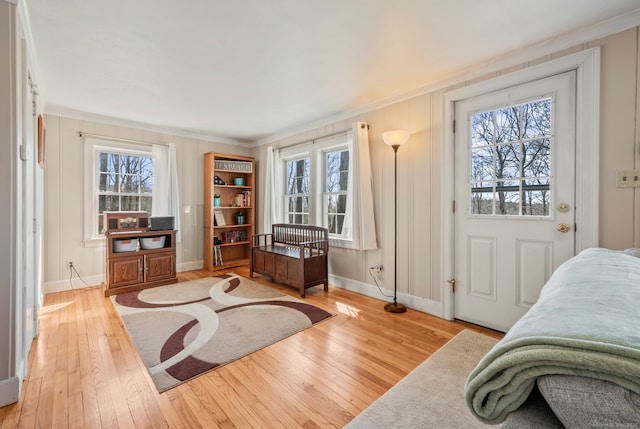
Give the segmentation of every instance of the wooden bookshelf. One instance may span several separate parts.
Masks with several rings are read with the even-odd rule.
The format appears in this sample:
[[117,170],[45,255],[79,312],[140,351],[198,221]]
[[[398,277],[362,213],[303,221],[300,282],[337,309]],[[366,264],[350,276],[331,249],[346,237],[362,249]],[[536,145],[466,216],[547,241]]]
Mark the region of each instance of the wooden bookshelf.
[[[249,264],[250,238],[255,232],[255,159],[250,157],[211,152],[204,154],[204,173],[205,177],[204,196],[204,269],[212,271]],[[242,223],[238,223],[236,215],[239,211],[245,215]],[[216,194],[220,196],[219,205],[215,205],[214,198]]]

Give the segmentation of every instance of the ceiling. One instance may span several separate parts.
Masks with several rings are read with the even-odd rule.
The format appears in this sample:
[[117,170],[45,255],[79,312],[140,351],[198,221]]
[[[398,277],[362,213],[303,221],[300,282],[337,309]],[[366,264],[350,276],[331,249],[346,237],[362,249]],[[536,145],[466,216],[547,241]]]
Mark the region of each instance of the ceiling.
[[398,0],[173,0],[26,0],[35,52],[38,81],[46,112],[79,117],[94,117],[237,142],[264,141],[308,125],[351,115],[368,107],[409,94],[527,48],[546,45],[631,11],[636,19],[640,0]]

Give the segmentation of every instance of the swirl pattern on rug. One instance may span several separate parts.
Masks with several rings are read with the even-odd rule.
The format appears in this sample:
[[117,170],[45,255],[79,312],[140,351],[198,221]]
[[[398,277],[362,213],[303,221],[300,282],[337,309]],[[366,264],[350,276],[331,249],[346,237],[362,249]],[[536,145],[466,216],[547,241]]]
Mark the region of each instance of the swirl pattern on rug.
[[171,285],[114,295],[112,301],[149,372],[159,392],[163,392],[205,372],[242,357],[305,329],[332,316],[329,312],[298,299],[231,273]]

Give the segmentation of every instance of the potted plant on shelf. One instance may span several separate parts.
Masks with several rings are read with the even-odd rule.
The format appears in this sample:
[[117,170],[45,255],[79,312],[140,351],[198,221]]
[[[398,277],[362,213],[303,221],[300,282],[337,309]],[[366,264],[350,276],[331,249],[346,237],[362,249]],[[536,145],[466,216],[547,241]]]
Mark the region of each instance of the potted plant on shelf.
[[236,224],[240,225],[245,223],[245,213],[242,211],[237,211],[235,214],[236,220]]
[[219,207],[221,204],[221,199],[220,194],[214,194],[213,200],[214,206]]

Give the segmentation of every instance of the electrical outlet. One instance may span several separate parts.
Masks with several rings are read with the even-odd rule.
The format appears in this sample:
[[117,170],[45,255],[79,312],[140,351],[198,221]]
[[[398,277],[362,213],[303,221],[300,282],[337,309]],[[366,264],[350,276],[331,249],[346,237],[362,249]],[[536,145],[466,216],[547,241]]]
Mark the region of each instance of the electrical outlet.
[[73,261],[68,261],[66,262],[65,263],[65,268],[73,268],[74,266],[74,265]]
[[380,272],[383,271],[383,266],[381,264],[377,264],[373,266],[370,268],[374,271]]
[[616,187],[620,188],[631,187],[640,187],[640,170],[620,170],[616,172]]

